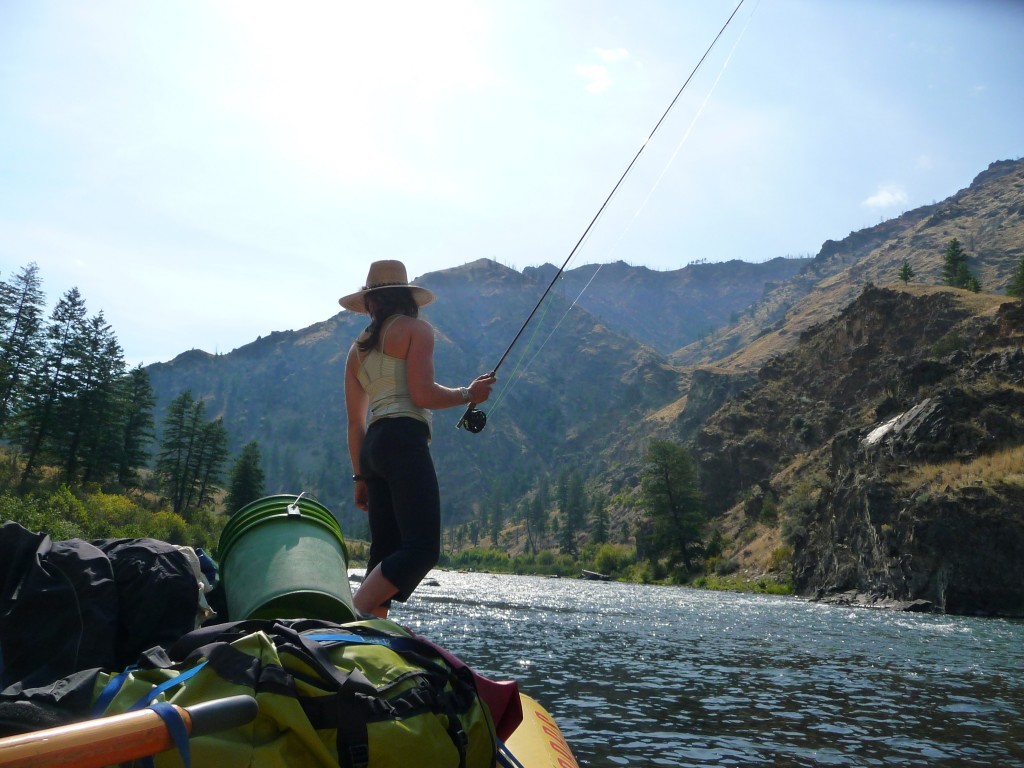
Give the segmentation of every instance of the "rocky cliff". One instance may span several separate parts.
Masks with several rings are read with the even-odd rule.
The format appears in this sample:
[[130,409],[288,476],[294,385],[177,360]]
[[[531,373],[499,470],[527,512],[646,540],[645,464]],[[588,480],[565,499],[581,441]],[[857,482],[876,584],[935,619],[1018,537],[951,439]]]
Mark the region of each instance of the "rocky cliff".
[[[1024,430],[1024,304],[957,290],[870,286],[836,318],[804,333],[795,349],[762,367],[757,382],[711,416],[695,441],[711,511],[734,522],[735,556],[741,562],[753,539],[780,530],[792,552],[792,580],[799,594],[877,604],[929,606],[956,613],[1024,615]],[[773,517],[764,513],[764,498],[777,499]]]

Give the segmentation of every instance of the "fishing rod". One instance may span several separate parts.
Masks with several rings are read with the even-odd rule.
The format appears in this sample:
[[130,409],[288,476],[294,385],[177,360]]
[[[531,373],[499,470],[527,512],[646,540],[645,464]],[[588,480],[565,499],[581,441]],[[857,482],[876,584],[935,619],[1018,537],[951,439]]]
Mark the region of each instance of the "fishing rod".
[[[495,366],[488,375],[493,378],[558,280],[583,243],[611,200],[614,196],[694,76],[742,6],[745,0],[739,2],[677,92],[603,202],[529,314]],[[486,424],[486,414],[471,403],[457,423],[455,428],[464,429],[474,434],[481,432]]]

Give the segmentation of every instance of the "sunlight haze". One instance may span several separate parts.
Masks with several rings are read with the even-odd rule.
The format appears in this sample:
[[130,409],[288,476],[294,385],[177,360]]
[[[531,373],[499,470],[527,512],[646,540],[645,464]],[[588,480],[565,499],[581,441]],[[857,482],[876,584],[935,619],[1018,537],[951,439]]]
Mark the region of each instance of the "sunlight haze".
[[[361,287],[370,260],[398,257],[414,277],[486,257],[515,268],[563,261],[737,4],[718,0],[386,3],[109,0],[9,0],[0,5],[0,278],[36,261],[49,303],[78,286],[90,313],[104,312],[132,364],[165,361],[193,347],[222,354],[274,331],[300,329],[335,315],[338,297]],[[569,266],[618,260],[666,271],[699,259],[753,261],[815,254],[824,242],[949,196],[994,162],[1024,153],[1023,2],[745,0]]]

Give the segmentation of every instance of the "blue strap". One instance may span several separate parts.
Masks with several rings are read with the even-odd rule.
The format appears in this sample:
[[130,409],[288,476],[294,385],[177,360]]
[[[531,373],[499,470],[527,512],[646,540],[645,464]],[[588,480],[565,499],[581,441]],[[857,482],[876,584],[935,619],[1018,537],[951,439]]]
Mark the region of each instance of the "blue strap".
[[[156,702],[150,706],[163,720],[172,739],[180,754],[184,768],[191,768],[189,735],[183,719],[179,711],[172,705],[166,702]],[[151,756],[148,760],[152,760]]]
[[167,680],[151,689],[147,694],[130,707],[127,711],[133,711],[142,709],[148,706],[161,694],[194,676],[208,663],[204,661],[189,669],[175,677]]
[[122,672],[110,679],[101,692],[94,703],[91,712],[91,717],[98,717],[104,714],[108,706],[124,684],[129,674],[139,668],[135,665],[131,665]]
[[524,768],[523,764],[517,759],[504,743],[499,738],[498,743],[499,747],[497,756],[497,760],[500,766],[504,768]]

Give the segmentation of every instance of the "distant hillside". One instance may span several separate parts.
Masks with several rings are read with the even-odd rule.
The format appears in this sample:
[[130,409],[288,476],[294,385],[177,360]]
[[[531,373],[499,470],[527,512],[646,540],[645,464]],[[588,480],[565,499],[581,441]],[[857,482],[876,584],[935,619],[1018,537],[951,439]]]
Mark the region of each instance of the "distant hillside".
[[[733,260],[725,262],[692,264],[682,269],[667,271],[655,271],[642,266],[630,266],[621,261],[603,265],[588,265],[565,271],[555,288],[570,301],[578,299],[579,305],[618,331],[635,337],[666,355],[729,324],[758,304],[773,288],[795,276],[810,263],[812,259],[776,258],[756,264]],[[558,269],[554,265],[525,269],[523,273],[549,285]]]

